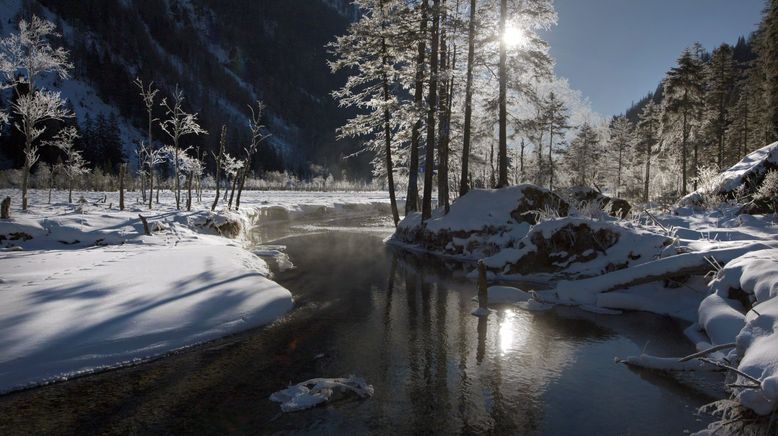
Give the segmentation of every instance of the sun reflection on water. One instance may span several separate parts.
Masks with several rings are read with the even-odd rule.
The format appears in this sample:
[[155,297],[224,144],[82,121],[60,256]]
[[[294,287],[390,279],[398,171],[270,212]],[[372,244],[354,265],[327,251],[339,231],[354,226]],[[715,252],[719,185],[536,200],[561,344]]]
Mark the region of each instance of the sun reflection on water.
[[502,355],[506,354],[510,351],[521,348],[526,342],[529,334],[528,317],[523,313],[519,313],[512,309],[506,309],[503,315],[498,321],[498,332],[499,348]]

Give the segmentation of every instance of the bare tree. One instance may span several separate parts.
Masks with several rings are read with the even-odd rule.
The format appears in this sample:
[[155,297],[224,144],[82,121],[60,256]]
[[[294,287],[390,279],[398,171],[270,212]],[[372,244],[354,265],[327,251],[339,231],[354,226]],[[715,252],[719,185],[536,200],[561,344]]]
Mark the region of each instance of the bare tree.
[[168,118],[161,123],[161,127],[166,134],[172,139],[174,151],[174,168],[176,208],[180,210],[180,172],[179,163],[180,141],[183,136],[190,134],[200,135],[208,133],[201,128],[197,120],[197,114],[190,114],[183,110],[184,95],[182,90],[177,85],[172,99],[172,103],[168,103],[167,98],[162,99],[161,106],[165,108]]
[[249,126],[251,134],[251,143],[246,147],[244,147],[245,156],[245,164],[241,172],[237,196],[235,206],[235,210],[239,209],[241,195],[244,185],[246,177],[250,170],[253,157],[257,151],[261,143],[271,135],[262,133],[266,128],[261,123],[262,116],[265,109],[264,103],[260,101],[256,101],[256,110],[251,105],[249,108],[251,115]]

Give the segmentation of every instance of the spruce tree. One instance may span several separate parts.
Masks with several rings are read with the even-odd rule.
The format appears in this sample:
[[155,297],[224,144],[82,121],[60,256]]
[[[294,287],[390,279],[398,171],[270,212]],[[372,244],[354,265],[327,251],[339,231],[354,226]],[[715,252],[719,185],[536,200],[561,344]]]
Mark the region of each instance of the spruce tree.
[[[680,151],[682,175],[681,194],[686,195],[688,186],[689,172],[688,158],[690,141],[693,141],[692,167],[695,175],[699,161],[699,141],[695,138],[700,121],[704,104],[704,81],[703,70],[704,66],[700,55],[702,48],[698,43],[689,48],[685,49],[677,61],[677,65],[669,71],[663,84],[664,100],[664,125],[666,130],[663,134],[666,140],[676,142],[680,141]],[[697,184],[696,179],[694,183],[694,190]]]

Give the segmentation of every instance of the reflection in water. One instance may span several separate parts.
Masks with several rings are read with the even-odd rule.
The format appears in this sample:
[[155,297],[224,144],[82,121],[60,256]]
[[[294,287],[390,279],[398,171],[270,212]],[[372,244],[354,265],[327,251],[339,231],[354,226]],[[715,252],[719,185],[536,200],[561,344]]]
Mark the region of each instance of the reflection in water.
[[367,401],[338,404],[276,419],[270,426],[271,431],[368,432],[380,431],[434,433],[484,432],[511,433],[615,433],[676,432],[700,427],[690,410],[709,400],[687,390],[669,391],[612,362],[614,356],[638,353],[649,340],[649,352],[667,355],[684,355],[690,348],[683,340],[674,341],[668,331],[680,328],[668,319],[638,313],[625,317],[604,317],[578,311],[555,310],[543,313],[530,313],[504,306],[487,318],[472,317],[475,284],[453,275],[451,267],[426,258],[387,248],[379,237],[363,233],[327,232],[281,239],[297,269],[277,274],[276,279],[294,292],[297,303],[317,302],[322,308],[312,315],[327,320],[326,326],[306,337],[311,353],[324,353],[333,357],[320,367],[317,376],[361,375],[375,386],[375,396]]

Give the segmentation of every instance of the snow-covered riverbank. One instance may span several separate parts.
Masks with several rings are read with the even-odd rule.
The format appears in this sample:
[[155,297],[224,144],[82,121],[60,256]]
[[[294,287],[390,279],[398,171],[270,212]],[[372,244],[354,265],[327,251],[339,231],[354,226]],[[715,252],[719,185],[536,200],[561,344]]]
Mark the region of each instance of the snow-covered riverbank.
[[[128,193],[125,211],[118,211],[118,193],[83,193],[84,202],[67,203],[67,192],[55,192],[51,204],[46,204],[48,192],[32,191],[30,211],[19,211],[19,191],[2,190],[0,197],[12,196],[12,219],[0,222],[0,357],[0,392],[145,360],[171,351],[272,322],[292,308],[292,294],[271,280],[266,262],[244,249],[246,232],[263,217],[366,213],[387,207],[385,193],[335,193],[245,192],[240,212],[210,214],[209,207],[213,193],[204,193],[203,204],[194,205],[192,212],[176,211],[171,194],[162,192],[161,203],[151,211],[136,201],[137,192]],[[139,213],[148,219],[153,235],[145,236]],[[232,240],[218,233],[237,235]]]

